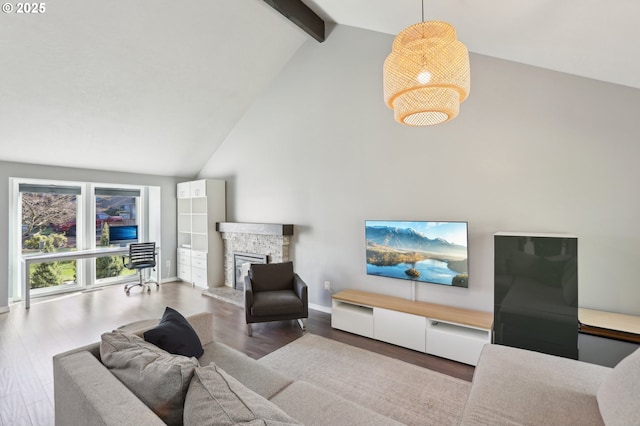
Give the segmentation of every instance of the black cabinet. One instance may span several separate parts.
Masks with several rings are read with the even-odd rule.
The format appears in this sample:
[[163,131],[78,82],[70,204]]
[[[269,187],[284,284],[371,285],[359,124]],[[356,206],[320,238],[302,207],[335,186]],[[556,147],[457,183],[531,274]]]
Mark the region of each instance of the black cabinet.
[[530,234],[498,233],[494,236],[495,261],[494,270],[494,343],[575,359],[578,359],[578,289],[577,238],[573,236],[549,234]]

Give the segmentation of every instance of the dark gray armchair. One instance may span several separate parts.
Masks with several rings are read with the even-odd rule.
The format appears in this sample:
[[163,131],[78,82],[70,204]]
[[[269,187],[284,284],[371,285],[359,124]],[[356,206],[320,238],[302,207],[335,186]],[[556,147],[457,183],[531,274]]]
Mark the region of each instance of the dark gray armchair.
[[261,264],[252,264],[245,279],[245,311],[248,335],[252,336],[252,323],[288,320],[297,320],[302,330],[306,330],[306,320],[308,316],[308,303],[307,286],[304,282],[293,270],[293,262]]

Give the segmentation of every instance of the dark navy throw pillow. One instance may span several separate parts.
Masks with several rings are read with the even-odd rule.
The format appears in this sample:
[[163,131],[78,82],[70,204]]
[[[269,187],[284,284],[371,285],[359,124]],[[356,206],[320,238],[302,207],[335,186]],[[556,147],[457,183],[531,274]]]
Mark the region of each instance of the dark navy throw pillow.
[[145,340],[172,354],[181,355],[199,358],[204,352],[201,342],[195,331],[182,314],[167,306],[158,326],[143,333]]

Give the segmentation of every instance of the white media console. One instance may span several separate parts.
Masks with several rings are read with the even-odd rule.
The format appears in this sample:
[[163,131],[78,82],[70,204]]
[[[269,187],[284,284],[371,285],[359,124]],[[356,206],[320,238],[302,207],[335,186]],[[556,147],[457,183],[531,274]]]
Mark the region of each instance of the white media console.
[[344,290],[332,296],[332,327],[338,329],[426,353],[476,366],[482,347],[487,343],[491,343],[493,313],[473,310],[405,299],[357,290]]

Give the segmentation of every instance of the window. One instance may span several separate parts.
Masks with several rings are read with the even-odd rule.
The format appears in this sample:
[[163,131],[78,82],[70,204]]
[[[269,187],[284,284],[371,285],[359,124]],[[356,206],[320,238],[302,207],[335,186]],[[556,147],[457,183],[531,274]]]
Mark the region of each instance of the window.
[[[82,196],[81,186],[72,185],[55,185],[29,184],[25,183],[19,185],[19,202],[21,239],[21,247],[20,254],[74,251],[79,247],[76,232],[76,223]],[[75,260],[55,262],[45,262],[31,265],[29,273],[31,285],[34,295],[50,292],[61,287],[77,287],[78,266]]]
[[[141,225],[138,213],[140,209],[140,197],[141,191],[137,189],[96,187],[94,193],[96,217],[95,232],[96,247],[106,247],[110,245],[110,228],[115,226],[132,225]],[[95,261],[95,276],[97,284],[117,281],[123,277],[135,275],[135,271],[125,268],[122,256],[99,257]]]
[[[10,278],[9,297],[12,302],[22,299],[23,287],[22,256],[37,253],[81,251],[110,246],[109,229],[116,226],[134,225],[138,227],[140,241],[150,241],[150,235],[159,247],[160,217],[159,213],[152,218],[148,218],[149,205],[153,206],[153,212],[160,212],[160,188],[152,186],[117,185],[15,178],[10,178],[9,273]],[[135,278],[135,272],[125,268],[121,256],[113,256],[52,262],[34,263],[30,268],[31,297],[85,288],[89,286],[122,283]]]

